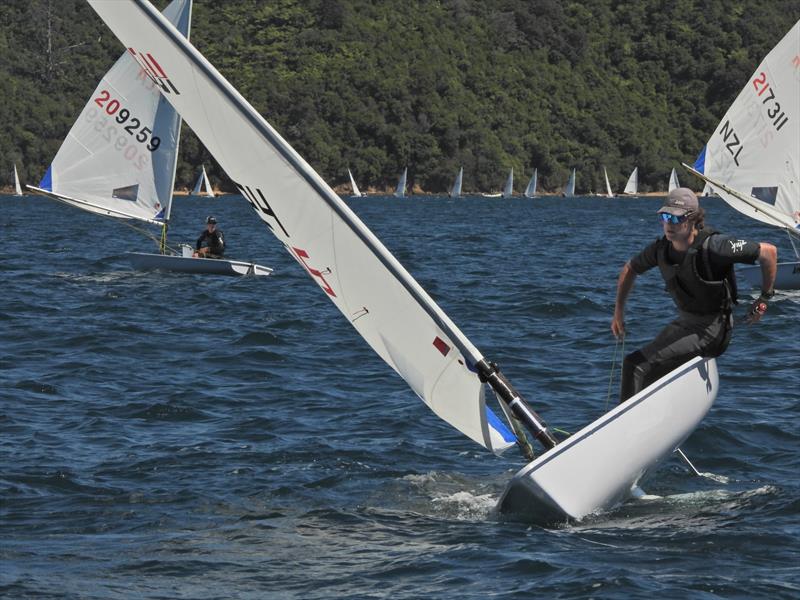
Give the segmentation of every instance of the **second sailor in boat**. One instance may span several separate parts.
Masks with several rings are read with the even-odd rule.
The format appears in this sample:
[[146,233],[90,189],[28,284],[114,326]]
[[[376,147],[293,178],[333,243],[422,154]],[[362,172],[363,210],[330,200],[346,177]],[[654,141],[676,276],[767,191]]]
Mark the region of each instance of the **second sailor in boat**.
[[209,216],[206,221],[206,228],[200,235],[196,243],[196,250],[193,255],[194,257],[209,258],[222,258],[224,254],[225,244],[223,234],[221,230],[217,229],[217,221],[215,217]]
[[651,343],[624,358],[620,402],[624,401],[695,356],[714,357],[721,355],[727,348],[733,327],[732,306],[738,298],[733,265],[737,263],[760,264],[762,272],[762,293],[748,312],[748,322],[757,322],[765,312],[772,296],[777,264],[777,251],[774,245],[764,242],[758,243],[720,234],[704,224],[704,213],[694,192],[687,188],[678,188],[669,193],[666,203],[657,211],[665,234],[626,263],[619,275],[614,316],[610,327],[616,337],[624,336],[624,305],[637,276],[657,266],[678,309],[679,316],[662,330]]

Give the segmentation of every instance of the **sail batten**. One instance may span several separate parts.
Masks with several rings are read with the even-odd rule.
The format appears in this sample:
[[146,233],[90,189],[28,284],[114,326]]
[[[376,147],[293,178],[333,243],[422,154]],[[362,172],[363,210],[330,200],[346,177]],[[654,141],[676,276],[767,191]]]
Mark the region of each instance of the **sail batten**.
[[141,0],[111,3],[90,0],[90,4],[127,46],[153,54],[176,91],[168,97],[276,237],[369,344],[409,385],[436,414],[482,446],[497,452],[511,445],[507,432],[489,423],[491,414],[484,400],[484,386],[473,369],[484,357],[376,237],[295,150],[255,110],[230,83],[150,5]]

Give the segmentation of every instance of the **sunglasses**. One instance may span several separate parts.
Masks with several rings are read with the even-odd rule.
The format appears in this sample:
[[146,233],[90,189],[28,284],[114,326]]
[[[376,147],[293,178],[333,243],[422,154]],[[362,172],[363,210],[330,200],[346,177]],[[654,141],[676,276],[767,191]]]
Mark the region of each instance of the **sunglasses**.
[[665,223],[680,224],[684,222],[688,219],[688,215],[678,216],[666,213],[659,213],[660,220]]

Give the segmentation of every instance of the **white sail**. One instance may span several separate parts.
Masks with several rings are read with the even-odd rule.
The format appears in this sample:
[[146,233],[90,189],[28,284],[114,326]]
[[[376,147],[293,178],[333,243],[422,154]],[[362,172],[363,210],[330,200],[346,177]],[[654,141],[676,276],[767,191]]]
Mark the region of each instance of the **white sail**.
[[[204,165],[201,166],[201,171],[198,175],[196,182],[192,191],[191,195],[195,196],[204,195],[208,197],[214,198],[215,195],[209,181]],[[202,193],[204,189],[206,193]]]
[[15,196],[23,196],[20,183],[16,166],[16,164],[14,164],[14,176],[15,192]]
[[[135,56],[129,49],[103,77],[61,146],[38,188],[31,188],[88,211],[120,218],[131,218],[153,223],[161,223],[169,219],[177,156],[177,147],[181,121],[176,112],[160,93],[158,82],[149,75],[161,72],[161,65],[151,55]],[[164,15],[183,35],[188,37],[191,14],[191,0],[174,0],[164,11]]]
[[624,194],[635,195],[638,193],[638,167],[635,167],[630,176],[627,182],[623,192]]
[[361,197],[364,195],[360,191],[355,181],[350,169],[348,169],[348,173],[350,180],[352,191],[352,197]]
[[603,167],[605,183],[607,195],[607,197],[612,198],[614,197],[609,180],[606,168],[604,167]]
[[407,168],[405,168],[398,182],[394,195],[396,197],[401,198],[405,197],[407,176]]
[[568,180],[565,190],[564,195],[566,197],[574,197],[575,195],[576,175],[576,171],[577,170],[573,169]]
[[504,186],[502,194],[502,198],[509,198],[513,196],[513,168],[511,168],[510,172]]
[[668,188],[668,193],[675,189],[681,186],[680,185],[675,168],[673,168],[670,176]]
[[524,197],[529,198],[534,198],[536,194],[537,182],[538,170],[539,169],[535,168],[532,176],[527,185],[524,193]]
[[164,75],[176,91],[169,99],[275,235],[380,357],[393,367],[437,415],[484,447],[497,451],[514,443],[513,435],[484,404],[484,386],[472,368],[483,356],[382,244],[299,154],[274,130],[216,69],[147,2],[88,2],[127,47],[152,55],[161,65]]
[[462,189],[463,171],[463,167],[461,167],[457,175],[453,185],[450,192],[450,197],[457,198],[461,197]]
[[734,208],[751,218],[796,232],[800,223],[800,20],[769,53],[757,68],[724,116],[693,166],[697,171],[743,195],[748,202],[715,186],[713,190]]

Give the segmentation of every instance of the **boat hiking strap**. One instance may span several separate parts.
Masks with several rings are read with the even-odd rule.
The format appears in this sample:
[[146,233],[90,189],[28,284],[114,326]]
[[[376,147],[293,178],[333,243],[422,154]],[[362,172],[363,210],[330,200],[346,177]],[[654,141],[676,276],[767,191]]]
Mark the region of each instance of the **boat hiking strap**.
[[[607,412],[612,388],[613,378],[617,360],[617,351],[620,345],[620,338],[617,336],[612,359],[612,363],[610,371],[608,388],[606,401],[605,402],[604,413]],[[620,364],[624,358],[625,338],[625,332],[623,331],[621,336],[622,340],[620,358]]]

